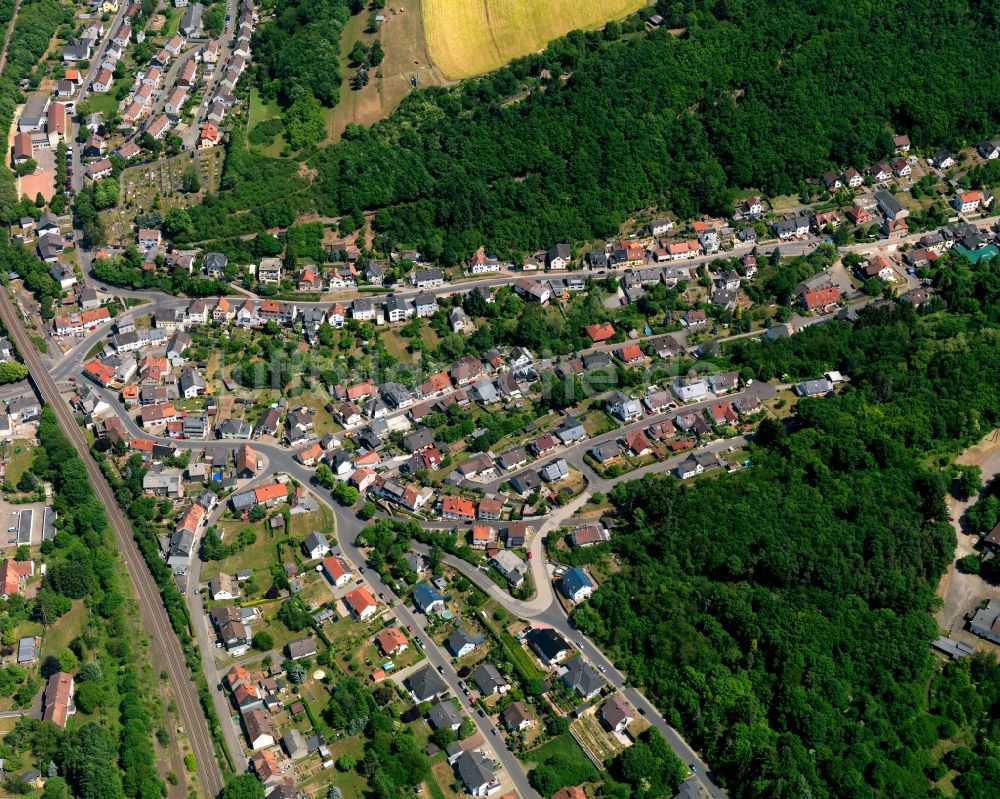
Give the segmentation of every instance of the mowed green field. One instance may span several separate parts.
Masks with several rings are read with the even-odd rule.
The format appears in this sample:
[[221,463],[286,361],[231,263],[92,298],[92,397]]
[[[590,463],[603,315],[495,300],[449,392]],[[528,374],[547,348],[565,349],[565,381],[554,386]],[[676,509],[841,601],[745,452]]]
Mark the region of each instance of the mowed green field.
[[498,68],[514,58],[542,49],[551,41],[574,29],[590,29],[602,27],[608,21],[624,17],[648,4],[648,0],[423,0],[423,18],[428,50],[433,62],[448,78],[457,79],[479,74]]

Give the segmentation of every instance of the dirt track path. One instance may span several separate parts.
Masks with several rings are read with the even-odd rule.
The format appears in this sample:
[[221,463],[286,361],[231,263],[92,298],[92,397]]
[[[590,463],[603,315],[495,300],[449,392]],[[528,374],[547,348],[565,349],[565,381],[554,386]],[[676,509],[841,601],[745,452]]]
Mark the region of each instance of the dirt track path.
[[6,33],[0,53],[0,76],[5,68],[9,45],[16,22],[20,6],[20,0],[15,0],[15,4],[12,16]]
[[[964,574],[957,571],[956,562],[966,555],[972,554],[979,539],[978,535],[966,533],[961,526],[965,512],[975,503],[977,496],[965,501],[949,500],[949,506],[957,540],[955,555],[939,583],[936,592],[944,604],[935,616],[939,626],[943,632],[953,638],[975,644],[978,649],[995,649],[993,645],[964,630],[965,615],[984,599],[1000,598],[1000,586],[990,585],[977,575]],[[961,454],[956,460],[957,464],[979,466],[982,471],[983,483],[987,484],[1000,473],[1000,431],[996,431]]]

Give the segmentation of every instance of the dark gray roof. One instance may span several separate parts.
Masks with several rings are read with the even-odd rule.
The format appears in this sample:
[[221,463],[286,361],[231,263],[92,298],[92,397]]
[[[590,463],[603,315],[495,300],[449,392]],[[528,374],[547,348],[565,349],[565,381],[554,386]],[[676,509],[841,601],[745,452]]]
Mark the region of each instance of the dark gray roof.
[[494,774],[491,762],[481,753],[477,751],[467,751],[460,756],[456,763],[456,769],[459,777],[470,792],[480,788],[494,779]]
[[565,663],[566,671],[562,677],[564,684],[584,697],[589,696],[603,688],[604,682],[595,669],[580,656],[576,656]]
[[428,720],[436,729],[447,728],[460,724],[462,720],[462,716],[451,701],[443,701],[432,707],[428,713]]
[[418,700],[424,701],[447,691],[447,686],[430,665],[409,676],[405,681]]

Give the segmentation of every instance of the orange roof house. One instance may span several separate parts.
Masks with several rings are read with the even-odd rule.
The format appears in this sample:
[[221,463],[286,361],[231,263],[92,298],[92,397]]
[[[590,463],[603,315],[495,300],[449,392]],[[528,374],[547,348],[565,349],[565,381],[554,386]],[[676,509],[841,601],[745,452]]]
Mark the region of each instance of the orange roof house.
[[625,440],[626,447],[633,456],[640,457],[648,453],[653,448],[651,443],[642,430],[634,430],[626,433]]
[[225,681],[230,690],[238,684],[247,680],[250,678],[249,672],[243,667],[238,665],[234,665],[225,676]]
[[835,285],[830,287],[822,288],[811,291],[804,292],[803,297],[803,303],[808,310],[813,310],[822,311],[837,303],[841,296],[839,289]]
[[193,504],[185,513],[176,527],[176,531],[185,531],[195,535],[204,517],[205,512],[203,507],[197,504]]
[[236,458],[237,475],[240,476],[256,474],[259,466],[259,460],[256,452],[247,444],[243,444],[237,451]]
[[310,446],[298,452],[295,456],[297,460],[304,465],[311,465],[321,458],[324,452],[322,447],[319,443],[315,443]]
[[448,390],[451,386],[450,377],[446,371],[442,371],[430,376],[427,382],[434,391],[443,391]]
[[261,504],[271,503],[286,498],[288,493],[286,486],[280,483],[275,483],[268,485],[259,487],[254,489],[257,502]]
[[22,594],[27,578],[34,574],[34,561],[17,561],[6,558],[0,566],[0,582],[2,582],[2,594],[5,598],[15,594]]
[[475,507],[472,500],[456,496],[448,495],[443,498],[442,503],[442,515],[444,518],[457,519],[473,519],[475,516]]
[[110,310],[106,307],[102,306],[100,308],[85,310],[80,313],[80,318],[83,325],[88,326],[110,321]]
[[640,345],[635,344],[624,347],[621,351],[622,360],[627,364],[642,359],[643,353]]
[[276,757],[269,749],[265,749],[256,752],[250,760],[250,764],[253,771],[260,781],[265,784],[280,777],[281,773]]
[[347,606],[355,617],[361,621],[373,615],[377,607],[377,603],[375,599],[365,586],[361,586],[349,592],[344,596],[344,600]]
[[473,547],[484,548],[490,543],[495,540],[496,535],[496,531],[492,526],[477,524],[472,527],[472,535],[471,542]]
[[71,674],[61,671],[51,675],[45,688],[43,708],[43,719],[51,722],[62,728],[66,726],[67,719],[70,714],[75,713],[75,707],[73,706],[74,680]]
[[354,464],[356,467],[371,466],[379,464],[381,461],[380,455],[374,451],[370,451],[354,459]]
[[116,373],[114,368],[101,362],[100,360],[96,358],[84,365],[84,373],[93,380],[103,386],[109,386],[115,379]]
[[375,395],[375,391],[374,386],[368,381],[354,385],[347,388],[347,396],[349,400],[354,401],[360,399],[364,399]]
[[134,451],[145,452],[152,453],[153,447],[155,443],[153,440],[144,438],[129,438],[129,448]]
[[329,580],[335,585],[340,585],[351,577],[349,573],[345,568],[339,557],[331,556],[323,559],[321,563],[324,572]]
[[594,343],[606,341],[614,336],[615,330],[612,324],[608,323],[600,324],[594,323],[586,327],[585,331]]
[[408,647],[408,642],[406,636],[397,627],[391,627],[384,630],[377,635],[375,640],[380,650],[387,656],[393,655],[403,651]]

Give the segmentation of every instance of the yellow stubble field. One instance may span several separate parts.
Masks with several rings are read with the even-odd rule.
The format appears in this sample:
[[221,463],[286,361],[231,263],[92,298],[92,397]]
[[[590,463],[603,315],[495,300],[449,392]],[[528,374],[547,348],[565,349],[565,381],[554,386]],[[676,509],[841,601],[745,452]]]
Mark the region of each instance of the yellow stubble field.
[[448,78],[459,79],[491,71],[520,56],[543,49],[549,42],[574,29],[592,29],[601,27],[608,21],[625,17],[648,4],[649,0],[423,0],[422,9],[425,34],[429,53],[433,62]]

